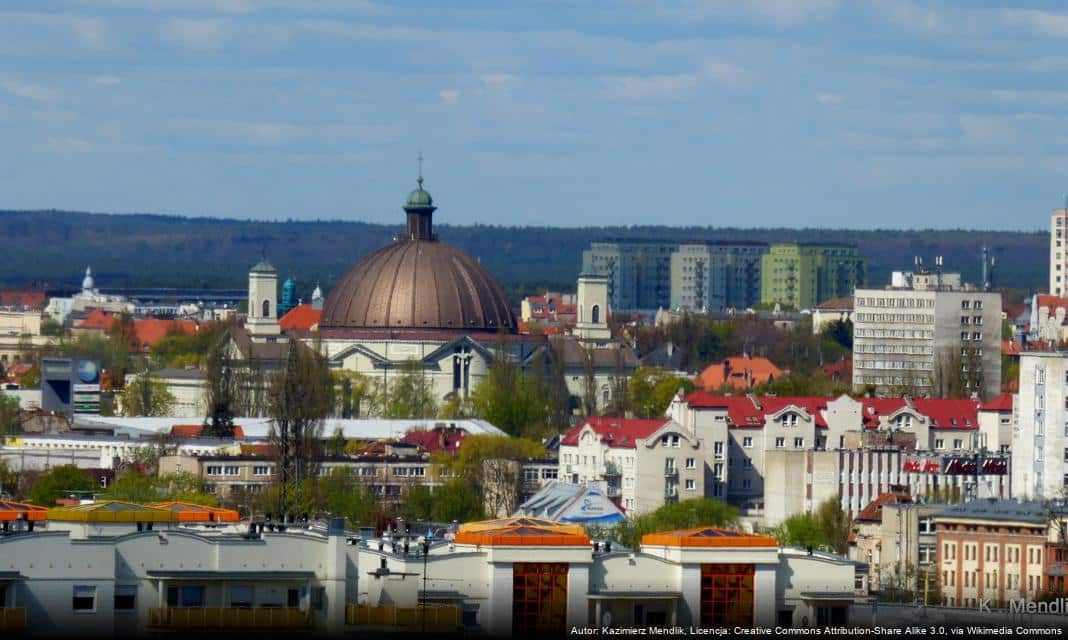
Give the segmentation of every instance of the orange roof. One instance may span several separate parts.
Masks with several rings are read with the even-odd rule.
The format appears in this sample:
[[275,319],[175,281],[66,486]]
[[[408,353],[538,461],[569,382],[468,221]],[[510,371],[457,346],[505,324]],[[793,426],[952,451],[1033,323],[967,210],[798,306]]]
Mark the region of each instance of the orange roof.
[[855,519],[856,521],[877,522],[882,522],[882,507],[887,504],[904,504],[913,502],[912,497],[907,494],[887,492],[881,494],[862,509]]
[[13,502],[0,500],[0,521],[15,521],[19,520],[30,521],[44,521],[47,517],[48,509],[40,506],[24,503]]
[[505,518],[505,519],[468,523],[461,526],[454,539],[454,543],[489,546],[589,546],[590,540],[579,525],[563,524],[548,520],[533,518]]
[[278,320],[280,328],[284,331],[297,329],[304,330],[311,330],[318,324],[323,310],[314,308],[311,304],[300,304],[290,310]]
[[170,435],[182,438],[192,438],[199,437],[203,430],[204,426],[200,424],[180,425],[176,424],[171,427]]
[[852,296],[840,297],[830,299],[821,304],[817,305],[816,309],[827,310],[834,310],[847,309],[852,310],[854,307],[854,302]]
[[87,317],[78,323],[77,328],[84,329],[97,329],[106,332],[110,330],[114,322],[114,313],[100,309],[93,309]]
[[694,382],[697,387],[712,391],[728,386],[735,389],[747,389],[782,377],[785,373],[765,357],[745,356],[727,358],[723,362],[710,364],[697,377]]
[[987,411],[1010,412],[1013,408],[1013,395],[1008,393],[1004,393],[980,406],[980,411]]
[[238,511],[205,505],[173,501],[149,504],[148,506],[153,508],[167,510],[178,513],[179,522],[240,522]]
[[757,547],[778,548],[779,544],[774,537],[711,527],[701,527],[691,529],[654,533],[643,535],[642,546],[703,547]]
[[141,347],[146,349],[156,344],[169,335],[180,334],[191,336],[197,333],[198,325],[194,322],[189,320],[167,319],[152,318],[134,319],[134,330],[136,334],[138,343]]

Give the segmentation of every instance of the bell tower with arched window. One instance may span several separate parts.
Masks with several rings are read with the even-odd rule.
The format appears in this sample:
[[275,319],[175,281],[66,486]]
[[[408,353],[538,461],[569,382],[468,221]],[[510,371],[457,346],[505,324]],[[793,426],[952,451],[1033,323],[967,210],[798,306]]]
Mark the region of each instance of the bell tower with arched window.
[[249,271],[248,313],[245,326],[254,341],[275,341],[280,334],[280,328],[277,321],[277,271],[265,258],[258,263]]
[[585,274],[580,274],[578,279],[577,292],[578,314],[575,331],[579,338],[585,340],[607,340],[611,338],[611,334],[608,324],[608,276]]

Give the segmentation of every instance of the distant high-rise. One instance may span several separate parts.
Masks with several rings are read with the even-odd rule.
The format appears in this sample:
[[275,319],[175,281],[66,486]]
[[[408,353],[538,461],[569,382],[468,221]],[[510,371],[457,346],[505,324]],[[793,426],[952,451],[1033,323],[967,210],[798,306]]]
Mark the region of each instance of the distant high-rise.
[[763,243],[723,243],[686,243],[679,245],[671,257],[671,308],[696,311],[715,311],[727,308],[745,309],[759,304],[761,293],[761,268],[762,256],[768,252],[768,245]]
[[1066,229],[1068,231],[1068,209],[1057,209],[1051,213],[1050,254],[1049,293],[1056,296],[1065,296],[1068,291],[1068,254],[1064,246]]
[[762,257],[762,272],[761,303],[776,304],[797,309],[809,309],[832,298],[852,296],[855,288],[864,285],[866,265],[856,246],[837,244],[772,243],[767,254]]
[[608,292],[610,305],[613,311],[643,310],[655,310],[659,308],[668,308],[671,304],[671,257],[677,248],[677,243],[620,240],[616,241],[593,242],[588,250],[583,251],[582,273],[608,276]]

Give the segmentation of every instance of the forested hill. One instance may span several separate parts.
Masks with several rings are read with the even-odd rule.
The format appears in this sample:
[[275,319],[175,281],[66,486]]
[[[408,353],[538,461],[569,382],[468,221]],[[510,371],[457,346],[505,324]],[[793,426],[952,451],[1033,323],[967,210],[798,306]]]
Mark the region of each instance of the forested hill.
[[[264,253],[284,277],[293,276],[298,282],[299,295],[307,297],[317,281],[327,290],[352,262],[390,241],[403,227],[340,221],[288,221],[268,222],[135,214],[123,215],[57,211],[0,211],[0,255],[4,255],[0,284],[9,287],[78,285],[86,265],[91,265],[100,288],[151,287],[244,287],[248,269]],[[543,285],[572,290],[581,265],[581,252],[594,240],[612,238],[655,240],[719,240],[830,242],[856,243],[869,263],[869,283],[882,285],[892,270],[911,268],[913,256],[920,255],[931,265],[936,254],[944,257],[946,270],[961,270],[968,281],[979,282],[981,246],[988,245],[998,258],[997,286],[1033,291],[1047,287],[1049,233],[1015,232],[897,230],[753,229],[698,227],[592,227],[574,228],[435,225],[441,240],[454,244],[478,259],[498,278],[514,299]]]

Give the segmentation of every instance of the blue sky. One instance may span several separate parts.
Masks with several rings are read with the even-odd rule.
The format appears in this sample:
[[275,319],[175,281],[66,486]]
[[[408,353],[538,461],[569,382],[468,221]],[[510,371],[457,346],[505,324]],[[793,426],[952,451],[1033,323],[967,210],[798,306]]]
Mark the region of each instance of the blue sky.
[[380,2],[373,0],[6,0],[0,7],[0,208],[146,212],[262,219],[323,218],[398,223],[405,194],[414,186],[417,152],[424,152],[426,184],[440,207],[438,220],[450,223],[561,225],[627,224],[1042,229],[1068,189],[1068,8],[1057,2],[944,2],[809,0],[544,1]]

